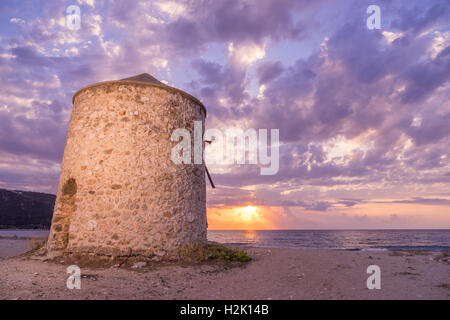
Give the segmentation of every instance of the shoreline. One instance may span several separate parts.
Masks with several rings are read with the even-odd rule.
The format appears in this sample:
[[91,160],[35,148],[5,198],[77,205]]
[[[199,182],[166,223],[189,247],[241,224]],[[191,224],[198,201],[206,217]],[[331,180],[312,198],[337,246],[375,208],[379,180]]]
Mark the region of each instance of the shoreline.
[[[207,241],[210,243],[214,243],[244,250],[245,249],[272,249],[315,250],[322,250],[326,251],[331,250],[346,252],[398,252],[396,251],[419,253],[441,253],[450,252],[450,247],[428,246],[429,247],[417,246],[404,247],[406,246],[390,248],[377,247],[371,248],[330,248],[304,247],[284,246],[286,247],[278,246],[257,246],[250,244],[226,243],[222,243],[214,241]],[[31,241],[35,241],[39,242],[46,241],[48,237],[36,236],[0,236],[0,259],[15,258],[27,253],[31,249]],[[28,247],[18,246],[21,248],[15,250],[11,248],[14,243],[20,244],[25,242],[29,243]],[[10,242],[6,246],[7,248],[1,248],[2,242]],[[9,255],[5,255],[5,251],[10,253]]]
[[[400,251],[354,251],[330,249],[274,248],[234,246],[245,251],[254,259],[250,262],[231,268],[215,263],[206,263],[199,265],[152,264],[141,268],[122,268],[114,267],[81,269],[81,290],[70,290],[66,288],[67,275],[63,258],[58,263],[47,261],[41,256],[21,256],[13,258],[0,259],[0,299],[199,299],[242,299],[246,300],[263,299],[404,299],[450,299],[450,252]],[[369,275],[366,268],[371,265],[379,265],[381,272],[381,290],[367,290],[366,282]]]
[[[396,251],[400,250],[441,252],[450,250],[449,242],[450,238],[450,229],[396,229],[340,230],[282,230],[208,230],[208,241],[217,242],[229,246],[272,248],[292,248],[338,250],[359,251]],[[36,240],[41,241],[48,238],[49,229],[0,229],[0,240]],[[310,241],[318,238],[315,232],[319,232],[318,240]],[[0,243],[0,257],[2,247]],[[419,236],[416,232],[422,232]]]
[[40,239],[47,239],[48,237],[30,236],[0,236],[0,240],[23,240]]

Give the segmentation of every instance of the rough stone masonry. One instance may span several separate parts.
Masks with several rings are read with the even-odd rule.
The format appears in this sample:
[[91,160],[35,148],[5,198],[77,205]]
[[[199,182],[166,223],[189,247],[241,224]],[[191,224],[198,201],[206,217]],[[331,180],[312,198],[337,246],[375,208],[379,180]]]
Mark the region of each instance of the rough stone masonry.
[[47,248],[50,256],[56,256],[68,253],[82,253],[118,256],[127,255],[160,256],[171,255],[184,246],[199,243],[206,243],[206,193],[204,164],[174,164],[171,160],[171,148],[177,143],[170,140],[171,133],[178,128],[186,128],[193,134],[194,121],[201,121],[204,129],[206,110],[197,99],[180,90],[165,85],[148,74],[116,81],[102,82],[85,87],[76,92],[73,99],[73,107],[63,159],[57,196]]

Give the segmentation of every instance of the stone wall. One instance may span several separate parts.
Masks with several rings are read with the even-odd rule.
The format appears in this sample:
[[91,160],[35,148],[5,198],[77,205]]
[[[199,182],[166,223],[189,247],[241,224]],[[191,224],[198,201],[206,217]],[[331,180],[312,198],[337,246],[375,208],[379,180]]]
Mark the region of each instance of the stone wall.
[[206,242],[206,193],[204,165],[175,165],[171,160],[171,148],[177,143],[170,140],[171,133],[178,128],[187,128],[193,136],[194,119],[202,121],[204,126],[205,114],[204,107],[183,93],[144,83],[115,81],[87,87],[76,94],[64,153],[57,197],[48,245],[49,254],[54,255],[65,253],[92,253],[117,256],[133,254],[149,256],[169,254],[186,245]]

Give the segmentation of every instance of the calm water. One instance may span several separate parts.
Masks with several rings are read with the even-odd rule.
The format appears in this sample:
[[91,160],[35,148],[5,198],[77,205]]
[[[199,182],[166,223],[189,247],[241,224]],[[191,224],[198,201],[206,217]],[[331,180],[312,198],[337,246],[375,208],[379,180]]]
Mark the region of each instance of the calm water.
[[0,238],[11,238],[15,237],[20,238],[47,238],[49,234],[49,230],[38,230],[32,229],[34,230],[22,229],[18,230],[8,229],[0,229]]
[[[336,230],[276,230],[242,231],[229,231],[208,230],[208,240],[229,244],[260,247],[286,247],[335,249],[358,250],[422,250],[439,251],[450,250],[450,230],[368,230],[364,231]],[[0,230],[0,258],[8,257],[21,254],[29,250],[31,245],[30,240],[24,240],[28,238],[44,239],[48,237],[49,230]]]
[[338,249],[355,250],[422,250],[439,251],[450,250],[450,230],[360,230],[356,231],[346,230],[283,230],[237,231],[232,230],[223,231],[209,230],[207,239],[226,244],[232,244],[261,247],[287,247],[310,248]]
[[49,230],[28,230],[24,229],[20,230],[13,230],[9,229],[5,230],[0,229],[0,258],[10,257],[21,254],[31,249],[32,244],[31,240],[25,240],[30,238],[42,240],[48,237]]

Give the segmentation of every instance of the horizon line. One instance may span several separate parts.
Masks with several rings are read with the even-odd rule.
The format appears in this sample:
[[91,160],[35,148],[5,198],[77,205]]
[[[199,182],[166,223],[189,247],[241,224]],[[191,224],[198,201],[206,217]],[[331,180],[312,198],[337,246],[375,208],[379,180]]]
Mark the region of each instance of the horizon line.
[[348,229],[342,228],[340,229],[207,229],[207,231],[382,231],[386,230],[391,231],[432,231],[430,230],[437,231],[450,231],[450,228],[418,228],[420,229],[414,228],[382,228],[360,229]]

